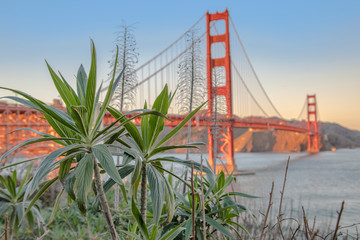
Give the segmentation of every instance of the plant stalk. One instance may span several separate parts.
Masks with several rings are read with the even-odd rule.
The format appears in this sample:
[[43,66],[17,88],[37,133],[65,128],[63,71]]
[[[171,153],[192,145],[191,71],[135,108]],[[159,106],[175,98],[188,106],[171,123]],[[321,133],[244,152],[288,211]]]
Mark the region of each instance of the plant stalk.
[[[192,111],[193,100],[194,90],[195,73],[194,64],[194,36],[194,32],[192,32],[192,38],[191,57],[191,73],[190,92],[190,96],[189,111],[188,113],[189,115]],[[190,142],[191,134],[191,118],[188,122],[187,137],[187,144],[191,143]],[[188,147],[186,150],[186,159],[188,162],[189,158],[190,150]],[[185,180],[187,179],[188,171],[186,167],[185,170]],[[183,189],[183,193],[184,195],[186,190],[186,186],[184,183]]]
[[101,179],[100,170],[97,163],[97,161],[95,158],[94,163],[95,183],[98,195],[99,195],[100,202],[106,221],[109,228],[110,233],[113,240],[118,240],[118,236],[115,228],[114,225],[111,213],[109,207],[102,184]]
[[338,217],[335,229],[334,234],[332,239],[334,240],[337,239],[337,230],[338,232],[341,217],[344,207],[345,202],[343,200],[341,207],[340,212],[338,212]]
[[8,240],[9,224],[8,212],[6,212],[5,219],[5,234],[4,232],[5,236],[5,240]]
[[274,187],[274,182],[273,180],[272,185],[270,193],[269,201],[266,214],[265,213],[265,217],[261,233],[259,240],[262,240],[265,232],[265,229],[268,227],[267,222],[270,210],[273,203],[272,200],[273,193]]
[[200,173],[201,191],[202,212],[203,222],[203,232],[204,240],[206,240],[206,223],[205,208],[204,191],[203,185],[204,187],[203,178],[203,157],[201,153],[201,158]]
[[[117,212],[118,209],[120,197],[119,185],[117,184],[115,184],[114,193],[114,208]],[[116,166],[119,166],[120,162],[120,158],[118,155],[116,162]]]
[[16,214],[16,212],[14,208],[12,215],[10,219],[11,223],[10,221],[9,234],[9,240],[12,240],[13,238],[14,230],[15,226]]
[[144,222],[146,223],[146,214],[147,196],[147,186],[146,188],[147,183],[147,179],[146,164],[145,162],[142,163],[142,167],[141,172],[142,172],[141,181],[141,203],[140,210],[141,216]]
[[281,223],[282,213],[282,204],[284,196],[284,194],[287,178],[288,169],[290,160],[290,156],[289,155],[287,162],[285,172],[284,180],[282,189],[280,193],[281,193],[280,201],[279,210],[277,218],[277,222],[276,229],[274,237],[274,240],[278,239],[277,238],[277,237],[279,230],[282,235]]
[[195,234],[195,202],[195,198],[194,181],[194,163],[195,162],[191,161],[191,182],[192,198],[192,207],[191,205],[192,212],[191,210],[192,216],[192,239],[196,239]]
[[[120,105],[120,109],[119,109],[122,114],[123,110],[124,100],[125,88],[125,72],[122,76],[121,81],[121,90]],[[118,184],[115,185],[114,200],[114,205],[115,210],[118,210],[118,206],[120,201],[120,190]],[[124,43],[123,56],[123,60],[122,58],[123,63],[122,67],[124,68],[126,65],[126,51],[127,42],[126,44],[127,36],[127,26],[125,26],[124,31]],[[118,155],[117,160],[117,165],[121,164],[120,163],[120,158]]]

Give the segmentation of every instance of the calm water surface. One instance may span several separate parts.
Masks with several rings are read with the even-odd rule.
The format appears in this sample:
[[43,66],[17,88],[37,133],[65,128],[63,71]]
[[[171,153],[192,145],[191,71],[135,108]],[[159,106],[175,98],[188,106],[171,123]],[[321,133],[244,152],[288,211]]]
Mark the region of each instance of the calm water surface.
[[[235,157],[239,169],[256,169],[256,175],[242,176],[238,176],[238,185],[240,191],[263,197],[248,204],[249,208],[254,208],[253,211],[257,211],[259,207],[265,210],[269,199],[269,194],[273,180],[275,184],[274,199],[274,206],[278,206],[280,197],[280,190],[282,187],[287,159],[290,155],[290,162],[285,191],[285,208],[299,210],[303,205],[306,210],[309,219],[317,216],[317,223],[329,224],[333,225],[336,224],[337,215],[336,212],[340,209],[342,201],[345,200],[345,207],[341,221],[342,226],[360,222],[360,149],[342,149],[335,152],[322,152],[312,155],[305,153],[288,154],[268,153],[238,153]],[[287,215],[290,211],[285,211]]]
[[[341,220],[341,225],[344,226],[356,223],[360,223],[360,149],[341,149],[334,152],[321,152],[317,154],[299,153],[236,153],[235,156],[236,163],[239,170],[256,170],[256,175],[237,176],[236,190],[261,197],[258,199],[241,199],[242,203],[251,211],[256,215],[260,209],[262,212],[266,212],[271,186],[273,180],[275,185],[273,197],[273,217],[277,215],[280,198],[280,191],[282,187],[287,159],[290,157],[290,162],[284,196],[283,211],[286,217],[294,217],[301,220],[302,218],[301,208],[303,205],[310,223],[316,215],[316,223],[325,227],[330,226],[333,230],[338,216],[336,212],[340,210],[342,201],[345,200],[345,206]],[[200,156],[195,154],[190,156],[195,160],[199,160]],[[181,158],[185,158],[185,154],[175,154]],[[181,170],[175,167],[174,171]]]

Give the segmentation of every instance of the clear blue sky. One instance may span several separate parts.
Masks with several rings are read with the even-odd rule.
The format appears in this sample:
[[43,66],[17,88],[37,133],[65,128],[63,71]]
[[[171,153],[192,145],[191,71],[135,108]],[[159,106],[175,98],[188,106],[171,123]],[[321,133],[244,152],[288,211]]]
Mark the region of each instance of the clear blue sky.
[[[98,79],[105,79],[117,26],[124,20],[128,23],[136,23],[136,35],[141,61],[146,60],[160,51],[185,31],[208,10],[212,12],[228,8],[259,77],[270,97],[281,113],[287,118],[296,117],[307,93],[317,93],[321,121],[337,122],[348,127],[360,130],[360,0],[337,0],[269,1],[265,0],[241,1],[118,1],[8,1],[0,0],[0,85],[21,89],[49,103],[57,95],[44,63],[45,58],[56,69],[60,70],[67,79],[72,80],[80,63],[89,66],[89,37],[94,40],[98,54],[99,70]],[[0,96],[9,95],[5,91],[0,91]]]

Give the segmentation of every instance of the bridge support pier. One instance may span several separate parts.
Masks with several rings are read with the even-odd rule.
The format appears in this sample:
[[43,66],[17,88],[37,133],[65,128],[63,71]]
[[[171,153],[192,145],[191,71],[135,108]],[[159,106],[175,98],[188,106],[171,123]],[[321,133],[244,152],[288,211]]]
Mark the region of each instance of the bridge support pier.
[[307,150],[308,152],[315,153],[319,152],[319,136],[318,129],[317,114],[317,110],[316,95],[307,95],[307,111],[308,131],[308,139]]
[[[218,12],[214,14],[207,13],[207,72],[208,104],[208,118],[214,118],[214,125],[208,127],[209,153],[209,162],[216,173],[220,172],[222,170],[226,173],[230,173],[237,170],[234,158],[233,116],[232,109],[231,67],[229,33],[229,15],[228,10],[221,13]],[[225,34],[211,34],[210,23],[213,21],[225,21]],[[225,47],[225,56],[220,58],[213,57],[216,53],[212,54],[212,47],[214,43],[222,43]],[[222,121],[222,122],[217,119],[224,118],[223,114],[219,114],[217,111],[218,98],[224,98],[226,102],[226,123]],[[220,86],[217,83],[216,71],[222,67],[225,78],[225,83]]]

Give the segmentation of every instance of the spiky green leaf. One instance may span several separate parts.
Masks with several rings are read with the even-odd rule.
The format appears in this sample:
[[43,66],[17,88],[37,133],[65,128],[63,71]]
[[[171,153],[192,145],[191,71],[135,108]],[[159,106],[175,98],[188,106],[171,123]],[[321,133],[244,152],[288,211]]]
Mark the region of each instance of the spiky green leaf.
[[77,75],[77,92],[80,99],[82,105],[85,105],[85,96],[87,84],[87,75],[84,68],[82,64],[81,64],[78,70]]
[[86,88],[85,103],[85,107],[87,108],[89,115],[89,120],[88,125],[91,125],[90,120],[92,117],[95,101],[96,81],[96,67],[97,69],[96,62],[96,52],[94,44],[94,43],[91,39],[91,64],[88,79]]
[[77,204],[81,213],[85,215],[86,211],[86,204],[87,196],[89,192],[91,189],[91,185],[93,176],[94,164],[95,158],[93,154],[86,154],[83,159],[81,159],[76,169],[75,168],[76,174],[75,172],[76,177],[74,186],[76,198],[77,200]]
[[131,207],[132,213],[136,221],[144,239],[149,240],[149,234],[146,223],[144,222],[136,205],[134,199],[132,199],[132,202]]
[[222,234],[230,238],[231,240],[233,237],[233,236],[229,230],[222,225],[222,224],[211,218],[207,216],[205,218],[207,223],[211,225],[211,226]]
[[161,173],[154,167],[150,164],[147,164],[146,167],[148,181],[150,188],[151,192],[152,206],[155,224],[159,222],[164,201],[165,194],[165,184],[164,179]]
[[74,122],[83,136],[87,136],[88,134],[89,126],[87,125],[87,121],[88,115],[87,110],[85,106],[79,105],[81,106],[71,106],[70,111],[72,118]]
[[[151,162],[154,161],[162,161],[175,163],[183,165],[189,167],[191,167],[191,161],[189,160],[183,160],[179,158],[170,156],[165,156],[167,157],[161,157],[150,160]],[[197,162],[194,162],[194,169],[198,170],[199,172],[202,167],[203,172],[205,172],[207,177],[210,182],[214,182],[215,176],[212,170],[207,166],[202,166],[201,168],[201,164]]]
[[28,100],[33,104],[34,104],[39,108],[40,108],[42,113],[45,114],[45,113],[49,115],[50,116],[76,132],[78,132],[78,131],[75,125],[72,121],[67,114],[64,113],[60,110],[53,107],[47,105],[41,101],[35,98],[34,98],[28,94],[18,90],[2,87],[0,87],[0,89],[8,90],[20,95],[24,97]]
[[[147,141],[150,147],[154,144],[158,137],[161,131],[163,130],[165,122],[165,119],[159,116],[155,115],[150,115],[149,124],[149,132],[148,139]],[[169,107],[168,89],[166,84],[164,88],[162,91],[156,99],[153,105],[152,109],[157,111],[163,114],[164,115],[166,115]]]
[[53,207],[53,208],[50,218],[48,222],[48,225],[54,220],[55,216],[56,213],[60,204],[60,200],[62,195],[64,191],[64,189],[62,189],[59,193],[56,198],[55,203]]
[[67,138],[49,137],[45,138],[41,137],[43,138],[37,138],[26,140],[23,142],[14,147],[7,152],[2,155],[0,159],[0,162],[8,156],[13,152],[22,147],[36,143],[48,141],[61,140],[67,140],[80,141],[77,139],[71,138]]
[[52,179],[47,181],[46,181],[44,185],[42,185],[42,186],[36,194],[32,199],[28,206],[27,205],[27,209],[25,213],[26,215],[35,204],[36,202],[44,193],[57,179],[58,181],[58,177],[57,176]]
[[179,124],[170,132],[163,138],[159,141],[155,147],[156,148],[162,145],[174,136],[196,113],[205,105],[205,103],[201,105],[193,111],[187,116],[185,117],[183,121]]
[[175,201],[173,189],[169,181],[167,181],[167,180],[163,174],[161,174],[164,183],[164,193],[166,202],[167,216],[167,221],[170,222],[171,222],[175,212]]
[[124,196],[125,201],[127,200],[125,187],[119,174],[116,168],[113,157],[112,156],[106,145],[101,144],[99,145],[93,146],[92,149],[93,153],[98,161],[99,161],[101,165],[110,177],[111,178],[120,185],[120,187]]
[[121,178],[116,168],[113,157],[112,156],[106,145],[100,144],[101,145],[96,145],[91,148],[95,156],[109,176],[116,182],[119,184],[123,185],[122,179]]
[[[134,168],[134,166],[132,165],[126,165],[118,170],[118,172],[122,179],[126,177],[133,172]],[[105,192],[107,192],[115,183],[115,181],[111,178],[107,180],[103,186]]]
[[186,222],[184,222],[180,224],[174,228],[170,230],[161,236],[160,240],[171,240],[177,237],[181,232],[185,230],[186,229],[182,226],[184,226]]
[[35,104],[34,104],[31,102],[25,99],[20,98],[15,96],[3,96],[5,97],[1,97],[0,99],[5,98],[15,101],[26,106],[36,110],[38,111],[42,111],[41,108],[40,108]]
[[203,143],[188,143],[190,144],[178,145],[172,145],[168,146],[160,147],[153,149],[149,155],[149,157],[151,157],[159,153],[161,153],[169,150],[180,149],[184,149],[191,148],[198,149],[198,147],[196,146],[203,145],[205,144]]
[[64,186],[66,191],[68,195],[72,200],[76,200],[75,191],[74,193],[75,176],[76,171],[71,171],[67,176],[65,180],[65,182]]
[[67,107],[70,107],[74,105],[77,105],[78,103],[71,91],[68,88],[67,84],[65,84],[62,80],[53,70],[50,66],[47,61],[45,61],[51,76],[53,80],[54,84],[57,89],[57,90]]
[[33,192],[44,178],[49,173],[54,170],[56,166],[61,160],[55,161],[58,157],[62,155],[71,150],[73,150],[79,147],[79,145],[75,144],[74,145],[70,145],[56,150],[49,154],[40,164],[40,165],[33,178],[28,185],[28,186],[25,193],[25,198],[30,194],[34,193]]

